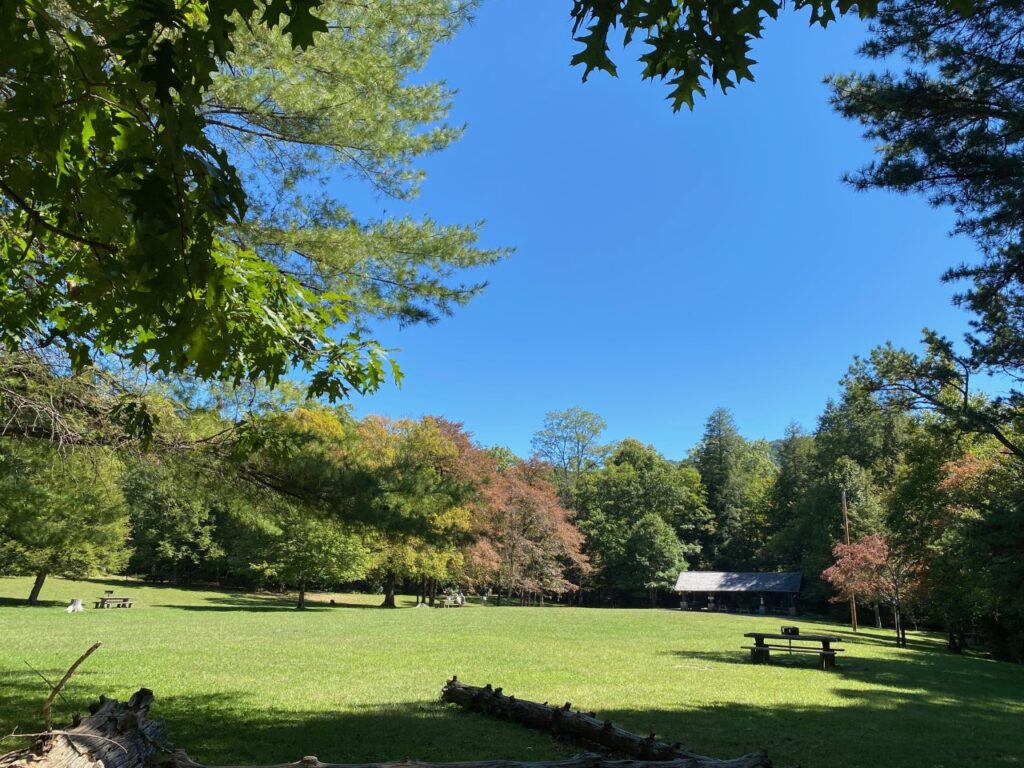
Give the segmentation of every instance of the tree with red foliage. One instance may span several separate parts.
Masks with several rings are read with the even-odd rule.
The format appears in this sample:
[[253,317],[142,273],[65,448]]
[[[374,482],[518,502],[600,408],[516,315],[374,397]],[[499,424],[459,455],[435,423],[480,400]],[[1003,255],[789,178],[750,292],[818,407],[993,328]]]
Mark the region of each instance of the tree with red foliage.
[[851,594],[861,595],[870,600],[887,603],[892,606],[894,612],[897,646],[906,647],[906,635],[903,608],[919,586],[921,571],[920,564],[911,554],[895,546],[884,536],[872,534],[848,545],[840,543],[832,551],[837,562],[822,573],[822,578],[831,584],[840,593],[833,601],[848,601]]
[[492,453],[492,476],[484,489],[476,517],[476,540],[465,550],[466,573],[477,588],[496,588],[499,596],[509,600],[517,593],[525,603],[536,595],[542,604],[545,594],[562,594],[579,589],[569,578],[569,572],[583,573],[590,568],[582,551],[583,536],[573,523],[572,513],[560,504],[548,464],[537,461],[523,461],[509,455]]

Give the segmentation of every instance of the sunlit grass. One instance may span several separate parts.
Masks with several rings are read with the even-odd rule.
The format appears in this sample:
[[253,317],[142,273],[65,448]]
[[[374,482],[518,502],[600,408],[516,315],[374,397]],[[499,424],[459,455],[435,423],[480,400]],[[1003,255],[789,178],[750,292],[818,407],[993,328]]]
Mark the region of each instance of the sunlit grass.
[[[142,685],[156,691],[155,713],[166,717],[170,739],[207,764],[274,763],[314,754],[325,760],[353,762],[411,757],[434,761],[497,758],[543,759],[572,753],[575,748],[521,728],[439,705],[436,697],[444,680],[454,674],[471,683],[491,682],[520,697],[572,703],[644,734],[651,731],[705,753],[726,757],[765,748],[780,768],[1024,766],[1024,667],[946,654],[940,638],[915,633],[910,650],[895,649],[887,632],[868,630],[844,640],[838,669],[831,674],[814,669],[814,656],[795,656],[768,667],[750,665],[742,649],[744,631],[778,628],[778,618],[667,611],[474,607],[455,610],[378,610],[379,596],[333,595],[299,613],[283,598],[115,583],[50,581],[42,593],[48,605],[32,609],[18,605],[30,589],[28,579],[0,579],[0,729],[36,729],[45,686],[25,663],[55,678],[96,639],[105,644],[72,680],[67,696],[80,708],[101,693],[123,698]],[[107,588],[136,599],[135,609],[93,610],[90,602]],[[83,614],[67,615],[60,607],[75,596],[90,606]],[[800,620],[802,628],[849,634],[843,627]]]

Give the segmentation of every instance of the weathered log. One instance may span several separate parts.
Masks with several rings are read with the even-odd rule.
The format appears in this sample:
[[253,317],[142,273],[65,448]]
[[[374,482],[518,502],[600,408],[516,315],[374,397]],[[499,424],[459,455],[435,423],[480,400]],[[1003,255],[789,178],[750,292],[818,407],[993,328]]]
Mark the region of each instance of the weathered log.
[[442,688],[441,697],[443,701],[459,705],[472,711],[480,712],[589,745],[600,747],[613,753],[643,761],[650,766],[657,765],[656,761],[684,760],[689,765],[705,768],[771,768],[771,762],[764,753],[754,753],[730,760],[722,760],[698,755],[676,743],[661,741],[652,733],[645,737],[616,726],[611,721],[598,719],[594,712],[586,713],[573,710],[569,701],[559,708],[505,695],[502,688],[494,688],[489,684],[481,688],[463,683],[454,677]]
[[0,756],[0,768],[142,768],[167,743],[163,719],[147,719],[148,709],[154,698],[152,691],[142,688],[125,703],[102,697],[90,707],[90,715],[75,722],[67,729],[39,734],[30,746]]

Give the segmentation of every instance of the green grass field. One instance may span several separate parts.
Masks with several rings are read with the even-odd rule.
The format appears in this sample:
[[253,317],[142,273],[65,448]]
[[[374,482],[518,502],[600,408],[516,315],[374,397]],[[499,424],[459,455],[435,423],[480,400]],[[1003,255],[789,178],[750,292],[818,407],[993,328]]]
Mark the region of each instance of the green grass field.
[[[54,679],[95,640],[105,644],[72,679],[66,695],[79,708],[101,693],[124,699],[141,685],[156,691],[155,713],[166,718],[170,739],[207,764],[274,763],[316,754],[323,760],[354,762],[412,757],[431,761],[497,758],[548,759],[577,751],[544,735],[438,704],[439,689],[452,674],[469,683],[491,682],[523,698],[572,703],[631,729],[676,740],[702,753],[725,757],[765,748],[779,767],[959,768],[1024,765],[1024,667],[944,653],[940,638],[915,633],[910,650],[895,649],[887,632],[868,630],[855,637],[842,627],[805,620],[796,622],[806,630],[825,630],[845,636],[839,669],[830,674],[814,669],[814,656],[804,655],[767,667],[751,665],[741,647],[746,630],[776,630],[781,619],[657,610],[468,607],[460,610],[375,610],[376,597],[340,596],[338,607],[317,606],[300,613],[278,598],[107,582],[48,581],[42,596],[48,603],[35,609],[19,605],[31,586],[28,579],[0,579],[0,729],[38,730],[46,686],[25,663]],[[137,599],[135,609],[92,610],[70,616],[60,609],[72,596],[91,601],[106,588]]]

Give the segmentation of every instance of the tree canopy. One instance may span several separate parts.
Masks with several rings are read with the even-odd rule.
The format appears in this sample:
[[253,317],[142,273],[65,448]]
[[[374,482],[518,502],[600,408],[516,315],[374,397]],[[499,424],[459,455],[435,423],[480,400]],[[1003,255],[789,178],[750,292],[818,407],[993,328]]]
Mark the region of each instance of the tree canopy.
[[[952,23],[940,7],[904,2],[886,4],[861,52],[870,59],[884,62],[894,55],[907,62],[907,69],[831,78],[834,105],[842,115],[859,121],[878,149],[877,159],[847,179],[857,188],[921,193],[934,205],[951,207],[958,217],[955,232],[974,239],[982,258],[976,263],[951,267],[944,276],[947,281],[967,284],[954,300],[974,316],[962,347],[933,331],[926,331],[924,356],[889,346],[880,346],[851,370],[851,380],[901,403],[940,413],[966,431],[992,435],[1011,453],[1024,460],[1024,447],[1013,435],[1020,430],[1023,398],[1019,385],[1024,375],[1024,307],[1022,201],[1024,197],[1024,148],[1018,127],[1024,114],[1018,40],[1024,29],[1024,22],[1018,2],[976,2],[973,14]],[[975,383],[990,374],[1007,385],[1001,393],[989,397],[977,391]]]
[[385,316],[412,322],[431,319],[474,296],[482,284],[461,282],[462,269],[492,262],[503,252],[475,248],[476,228],[399,218],[360,220],[332,195],[329,178],[356,177],[388,196],[409,197],[417,190],[416,158],[447,146],[460,132],[444,123],[451,95],[438,83],[407,84],[408,75],[421,67],[435,42],[445,39],[466,19],[470,6],[439,0],[376,3],[370,6],[326,0],[217,0],[213,2],[33,1],[4,4],[0,16],[0,326],[0,343],[9,350],[50,346],[63,350],[76,371],[115,355],[153,372],[232,382],[263,380],[271,385],[296,368],[309,374],[309,393],[334,398],[375,388],[389,372],[386,352],[365,335],[365,318]]
[[[726,91],[744,80],[753,80],[752,42],[762,36],[768,19],[775,20],[786,5],[782,0],[729,0],[725,2],[709,2],[705,0],[575,0],[571,13],[574,37],[584,46],[572,59],[573,65],[584,65],[584,81],[595,68],[615,75],[618,69],[609,53],[611,32],[621,27],[624,44],[628,46],[640,34],[647,49],[638,58],[643,65],[642,78],[667,80],[670,89],[669,97],[676,112],[684,105],[693,108],[695,95],[706,95],[705,83]],[[885,4],[874,0],[796,0],[791,4],[793,11],[808,10],[810,25],[827,26],[841,16],[856,13],[861,19],[874,17]],[[947,18],[969,13],[974,5],[973,0],[935,0],[918,6],[926,6]]]

